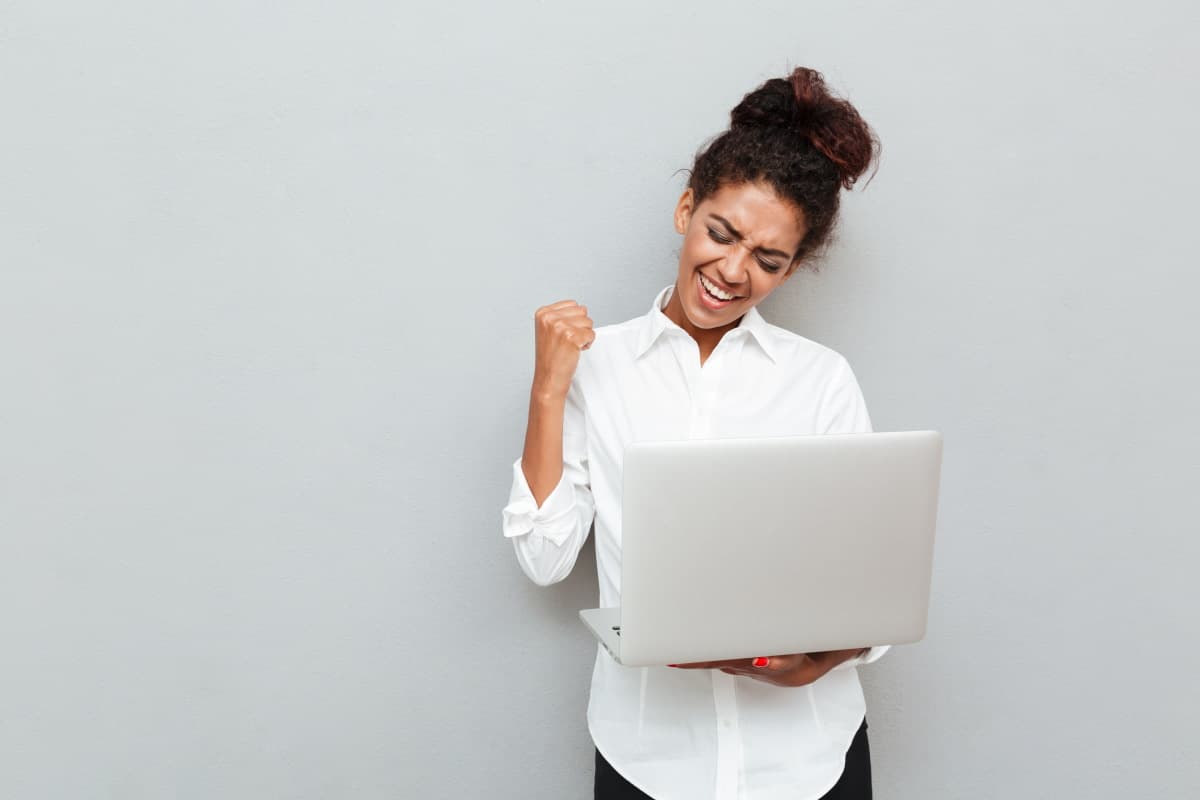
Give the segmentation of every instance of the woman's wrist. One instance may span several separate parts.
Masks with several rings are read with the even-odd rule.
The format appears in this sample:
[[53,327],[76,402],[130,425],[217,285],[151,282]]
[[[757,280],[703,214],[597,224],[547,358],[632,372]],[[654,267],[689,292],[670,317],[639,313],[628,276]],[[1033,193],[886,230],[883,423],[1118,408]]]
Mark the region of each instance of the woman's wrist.
[[531,389],[531,404],[543,409],[548,408],[552,409],[565,405],[569,387],[559,387],[547,382],[535,379]]

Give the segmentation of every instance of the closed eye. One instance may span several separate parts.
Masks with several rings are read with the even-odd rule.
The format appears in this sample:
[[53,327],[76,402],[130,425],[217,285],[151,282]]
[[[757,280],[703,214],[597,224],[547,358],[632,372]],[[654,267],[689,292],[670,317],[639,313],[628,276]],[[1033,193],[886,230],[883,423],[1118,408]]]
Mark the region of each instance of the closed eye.
[[725,236],[715,229],[711,227],[708,227],[709,236],[715,241],[725,244],[730,244],[733,240]]
[[[734,240],[726,236],[716,229],[711,227],[707,227],[708,233],[711,239],[722,244],[732,244]],[[761,258],[757,258],[759,265],[765,270],[770,273],[774,273],[781,269],[780,265],[770,261]]]

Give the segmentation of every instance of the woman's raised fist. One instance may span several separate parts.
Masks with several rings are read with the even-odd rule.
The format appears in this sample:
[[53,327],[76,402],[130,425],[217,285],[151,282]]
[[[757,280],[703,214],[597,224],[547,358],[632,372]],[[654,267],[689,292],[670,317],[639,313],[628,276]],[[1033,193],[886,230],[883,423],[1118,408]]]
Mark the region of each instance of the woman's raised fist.
[[592,320],[588,317],[586,308],[572,300],[564,300],[539,308],[535,313],[535,332],[536,354],[534,381],[535,389],[565,397],[568,390],[582,351],[590,347],[595,337]]

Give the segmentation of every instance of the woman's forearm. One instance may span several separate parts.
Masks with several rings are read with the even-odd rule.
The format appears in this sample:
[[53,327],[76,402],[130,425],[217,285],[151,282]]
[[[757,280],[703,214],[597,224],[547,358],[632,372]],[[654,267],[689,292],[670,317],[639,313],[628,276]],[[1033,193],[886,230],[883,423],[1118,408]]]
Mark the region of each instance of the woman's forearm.
[[566,397],[560,392],[542,389],[535,384],[530,395],[529,414],[521,466],[527,483],[537,503],[540,507],[559,482],[563,471],[563,428]]

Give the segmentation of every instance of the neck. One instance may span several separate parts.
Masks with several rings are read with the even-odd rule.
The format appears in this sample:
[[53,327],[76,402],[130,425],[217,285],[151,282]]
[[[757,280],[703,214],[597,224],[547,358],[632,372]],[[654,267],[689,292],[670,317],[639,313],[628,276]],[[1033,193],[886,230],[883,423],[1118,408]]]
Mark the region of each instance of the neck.
[[665,316],[689,334],[697,343],[700,353],[701,365],[705,362],[725,334],[739,325],[741,317],[724,326],[713,328],[701,328],[694,325],[684,312],[677,288],[672,293],[667,305],[663,310]]

